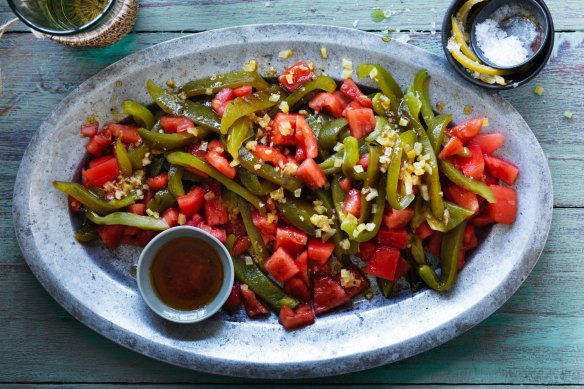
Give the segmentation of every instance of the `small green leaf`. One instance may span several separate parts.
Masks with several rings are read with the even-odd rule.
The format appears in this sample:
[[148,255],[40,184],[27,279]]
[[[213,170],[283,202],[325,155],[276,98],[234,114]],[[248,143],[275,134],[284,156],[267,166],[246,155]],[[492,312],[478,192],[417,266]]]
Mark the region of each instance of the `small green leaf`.
[[371,11],[371,18],[373,22],[378,23],[383,22],[387,17],[385,13],[382,9],[378,8],[376,8]]

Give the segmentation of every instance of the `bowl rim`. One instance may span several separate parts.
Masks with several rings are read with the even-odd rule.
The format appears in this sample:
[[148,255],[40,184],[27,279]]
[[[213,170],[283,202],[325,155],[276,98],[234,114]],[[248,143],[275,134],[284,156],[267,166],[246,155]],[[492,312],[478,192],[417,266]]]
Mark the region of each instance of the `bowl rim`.
[[[151,310],[164,319],[177,323],[187,324],[200,322],[211,317],[221,308],[228,298],[234,283],[234,269],[230,254],[227,249],[216,237],[201,229],[190,226],[178,226],[167,229],[156,236],[141,251],[137,265],[136,280],[140,294],[145,302]],[[179,310],[171,307],[164,302],[155,291],[151,281],[150,268],[159,249],[173,240],[182,237],[192,237],[202,240],[210,245],[217,253],[223,266],[224,275],[220,290],[210,303],[204,306],[193,310]]]

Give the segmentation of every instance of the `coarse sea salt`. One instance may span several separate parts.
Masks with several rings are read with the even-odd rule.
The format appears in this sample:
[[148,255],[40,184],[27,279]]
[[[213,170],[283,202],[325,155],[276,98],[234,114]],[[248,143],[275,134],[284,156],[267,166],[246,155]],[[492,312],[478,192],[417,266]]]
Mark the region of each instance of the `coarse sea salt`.
[[527,35],[523,34],[522,39],[515,35],[508,35],[493,19],[486,19],[485,21],[476,25],[475,30],[477,43],[484,55],[492,64],[504,67],[510,67],[518,65],[527,61],[533,54],[530,45],[537,35],[535,26],[531,23],[526,23],[522,26]]

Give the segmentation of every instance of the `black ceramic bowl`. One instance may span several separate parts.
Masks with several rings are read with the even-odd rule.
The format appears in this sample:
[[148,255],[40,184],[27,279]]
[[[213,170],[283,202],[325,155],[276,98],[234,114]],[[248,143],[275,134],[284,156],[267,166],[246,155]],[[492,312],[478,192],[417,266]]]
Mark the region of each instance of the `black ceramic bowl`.
[[[535,77],[541,71],[548,61],[552,53],[554,41],[554,27],[551,13],[543,0],[537,0],[544,10],[548,25],[548,31],[546,41],[541,49],[532,61],[530,61],[530,66],[521,68],[517,73],[504,78],[511,79],[510,83],[506,85],[488,84],[477,79],[471,76],[462,65],[455,60],[447,49],[448,41],[451,36],[452,24],[451,17],[457,13],[460,8],[467,0],[454,0],[446,11],[442,25],[442,44],[444,52],[448,61],[454,68],[458,72],[461,77],[475,85],[488,89],[497,90],[505,90],[512,89],[525,84]],[[477,14],[488,2],[483,5],[479,4],[475,6],[469,16],[468,23],[472,24]]]

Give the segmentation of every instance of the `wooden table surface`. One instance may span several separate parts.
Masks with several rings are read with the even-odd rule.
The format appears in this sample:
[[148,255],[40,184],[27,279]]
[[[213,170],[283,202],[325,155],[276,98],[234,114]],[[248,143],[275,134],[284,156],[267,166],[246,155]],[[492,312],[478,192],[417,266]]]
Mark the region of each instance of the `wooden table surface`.
[[[14,179],[24,150],[39,125],[56,105],[79,84],[122,57],[157,43],[198,31],[244,24],[290,22],[339,25],[379,33],[386,28],[406,31],[410,43],[441,55],[440,24],[449,0],[385,0],[310,1],[188,0],[143,0],[134,32],[115,45],[102,49],[70,48],[36,38],[20,24],[14,26],[0,41],[0,387],[156,387],[163,384],[177,387],[193,383],[205,387],[232,385],[271,384],[265,381],[239,379],[195,372],[159,362],[119,346],[97,334],[70,316],[43,289],[29,270],[15,240],[11,213]],[[343,376],[315,380],[285,381],[290,384],[343,386],[392,384],[407,386],[509,386],[521,384],[546,387],[584,385],[584,193],[584,0],[548,0],[556,27],[554,56],[542,73],[528,85],[502,94],[525,118],[544,149],[553,177],[555,197],[553,223],[545,250],[533,272],[515,295],[492,316],[463,335],[433,350],[397,363]],[[398,11],[384,22],[375,23],[370,16],[374,7]],[[0,3],[0,24],[12,18],[8,5]],[[542,85],[545,93],[540,97],[533,94],[535,85]],[[575,114],[571,120],[562,116],[567,109]]]

